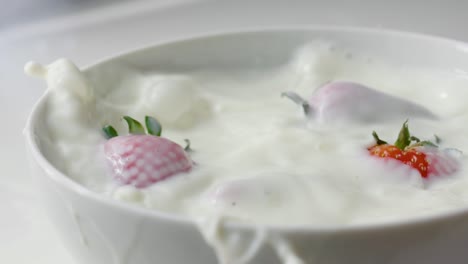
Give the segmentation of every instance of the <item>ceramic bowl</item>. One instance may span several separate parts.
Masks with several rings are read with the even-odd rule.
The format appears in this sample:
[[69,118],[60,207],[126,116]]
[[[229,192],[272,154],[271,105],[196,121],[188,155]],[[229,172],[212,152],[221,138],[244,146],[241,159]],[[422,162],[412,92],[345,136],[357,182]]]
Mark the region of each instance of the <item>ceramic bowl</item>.
[[[25,130],[25,136],[33,167],[34,178],[44,194],[46,208],[63,242],[79,263],[94,264],[178,264],[185,263],[204,264],[217,263],[215,251],[205,241],[194,221],[162,212],[148,210],[113,200],[103,195],[95,193],[76,183],[53,166],[41,141],[48,131],[44,124],[47,96],[46,93],[33,109]],[[100,77],[92,74],[118,63],[126,63],[143,70],[160,70],[186,72],[197,69],[222,69],[274,67],[286,63],[297,49],[308,42],[316,40],[329,40],[350,49],[381,57],[404,65],[433,67],[468,70],[468,46],[456,41],[417,34],[391,31],[351,28],[310,27],[306,28],[290,28],[221,33],[194,37],[156,45],[113,57],[83,69],[86,74],[95,76],[94,81],[98,82]],[[277,263],[299,263],[292,259],[284,259],[284,250],[293,250],[305,263],[348,264],[373,264],[377,263],[408,264],[420,263],[431,264],[449,263],[454,264],[468,263],[468,206],[459,210],[439,215],[382,224],[373,224],[349,227],[298,226],[294,227],[272,226],[255,227],[249,225],[227,222],[221,226],[224,234],[238,234],[240,240],[248,244],[257,236],[260,230],[270,238],[280,238],[283,244],[263,243],[258,244],[258,250],[251,252],[253,257],[252,263],[272,264]],[[286,249],[282,245],[291,245]]]

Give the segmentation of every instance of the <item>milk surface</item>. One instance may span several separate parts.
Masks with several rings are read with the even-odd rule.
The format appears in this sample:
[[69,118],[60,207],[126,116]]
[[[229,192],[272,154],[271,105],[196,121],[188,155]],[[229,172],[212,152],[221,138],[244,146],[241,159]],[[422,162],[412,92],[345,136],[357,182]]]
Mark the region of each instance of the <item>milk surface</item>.
[[[306,117],[298,106],[280,96],[282,92],[293,91],[307,98],[326,81],[354,81],[380,91],[418,103],[438,116],[437,120],[409,119],[410,132],[422,139],[434,139],[434,134],[442,139],[441,148],[456,148],[459,154],[468,150],[468,103],[468,76],[442,69],[417,69],[388,63],[380,59],[329,48],[325,43],[315,43],[298,50],[289,63],[272,69],[248,69],[236,71],[219,71],[214,68],[184,74],[178,73],[142,72],[127,65],[114,64],[105,70],[83,73],[68,60],[59,60],[47,66],[31,63],[26,66],[27,72],[45,79],[48,84],[47,121],[48,137],[44,139],[48,159],[69,177],[92,190],[120,201],[155,210],[182,215],[196,219],[216,217],[257,224],[276,225],[342,226],[388,222],[423,216],[463,207],[468,204],[468,174],[466,170],[467,160],[463,154],[458,155],[463,166],[457,174],[445,177],[421,178],[417,172],[396,162],[383,162],[369,156],[366,149],[374,143],[371,133],[375,129],[383,139],[394,141],[404,120],[392,120],[375,123],[337,123],[317,122]],[[191,155],[197,166],[188,174],[178,175],[143,189],[117,185],[109,175],[101,148],[105,141],[100,128],[110,123],[122,134],[126,133],[126,125],[121,119],[125,114],[142,121],[145,115],[155,116],[163,124],[163,136],[184,146],[184,139],[190,139],[193,151]],[[376,109],[375,115],[385,115]]]

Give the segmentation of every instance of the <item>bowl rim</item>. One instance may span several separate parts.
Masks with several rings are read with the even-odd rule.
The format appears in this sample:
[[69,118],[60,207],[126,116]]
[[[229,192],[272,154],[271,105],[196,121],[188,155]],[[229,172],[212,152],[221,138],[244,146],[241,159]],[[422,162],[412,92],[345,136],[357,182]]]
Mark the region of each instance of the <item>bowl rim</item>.
[[[421,33],[389,29],[347,26],[313,25],[289,25],[285,26],[264,27],[241,29],[213,31],[189,35],[182,37],[168,39],[128,50],[104,58],[79,69],[84,72],[111,61],[163,46],[191,41],[232,36],[241,34],[272,33],[323,31],[343,32],[360,34],[385,35],[393,37],[435,41],[445,45],[450,45],[463,52],[468,53],[468,43],[449,38]],[[52,181],[64,187],[68,192],[74,192],[82,198],[107,206],[146,218],[170,221],[175,224],[196,225],[196,219],[163,211],[150,209],[118,201],[100,193],[95,192],[76,182],[56,168],[43,154],[39,148],[34,128],[43,114],[49,92],[47,90],[34,105],[27,119],[26,126],[23,132],[27,148],[34,160]],[[227,219],[221,223],[225,229],[234,229],[251,230],[258,228],[284,233],[313,233],[317,234],[356,233],[376,232],[386,230],[407,228],[447,221],[461,217],[468,219],[468,203],[467,206],[452,209],[442,212],[413,217],[381,222],[344,225],[289,225],[248,223]]]

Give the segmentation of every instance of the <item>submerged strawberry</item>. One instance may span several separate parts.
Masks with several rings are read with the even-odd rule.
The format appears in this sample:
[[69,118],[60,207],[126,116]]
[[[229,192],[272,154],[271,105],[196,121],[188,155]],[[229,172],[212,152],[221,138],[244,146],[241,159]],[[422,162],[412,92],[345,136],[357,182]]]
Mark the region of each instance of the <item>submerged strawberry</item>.
[[454,157],[445,151],[441,150],[433,143],[429,141],[420,141],[417,137],[411,136],[408,127],[407,122],[405,122],[399,134],[398,138],[394,144],[390,144],[380,139],[375,131],[372,134],[376,141],[376,144],[368,148],[369,153],[373,156],[385,159],[391,159],[399,161],[407,166],[409,166],[418,171],[423,178],[426,178],[432,175],[434,176],[449,175],[455,173],[459,168],[459,164],[455,157]]
[[293,92],[286,92],[281,95],[287,97],[296,103],[301,105],[307,117],[320,122],[335,122],[339,121],[344,122],[373,123],[391,120],[396,120],[407,117],[413,117],[429,119],[435,119],[437,118],[431,111],[416,103],[371,88],[358,83],[338,81],[329,82],[315,90],[312,96],[307,100],[302,98],[297,94]]
[[127,116],[123,118],[127,121],[131,135],[119,136],[116,131],[112,126],[105,126],[103,130],[109,140],[104,144],[104,153],[108,161],[112,171],[112,176],[118,183],[126,185],[132,185],[138,188],[145,188],[155,183],[178,174],[190,171],[192,167],[193,163],[186,151],[179,145],[165,138],[160,137],[162,129],[160,124],[156,119],[147,116],[145,119],[146,126],[149,134],[146,134],[144,127],[137,121]]

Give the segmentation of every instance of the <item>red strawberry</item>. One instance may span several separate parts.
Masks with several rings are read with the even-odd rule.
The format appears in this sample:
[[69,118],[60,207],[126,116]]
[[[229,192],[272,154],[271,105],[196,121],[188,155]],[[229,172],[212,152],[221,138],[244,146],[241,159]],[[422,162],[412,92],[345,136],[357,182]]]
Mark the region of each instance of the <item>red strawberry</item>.
[[111,126],[107,126],[103,129],[109,139],[104,146],[104,152],[112,171],[112,175],[115,180],[121,184],[132,185],[138,188],[145,188],[155,183],[178,174],[190,171],[192,167],[193,163],[186,151],[179,145],[165,138],[159,137],[161,133],[161,126],[154,118],[146,117],[146,124],[150,135],[146,135],[143,126],[137,121],[129,117],[124,117],[128,124],[131,135],[122,136],[118,136],[115,130]]
[[[398,139],[393,145],[381,140],[374,131],[373,134],[377,144],[368,148],[369,153],[373,156],[386,159],[392,159],[397,160],[406,165],[411,167],[419,172],[422,177],[426,178],[432,175],[437,176],[454,174],[458,169],[459,165],[457,160],[453,156],[446,152],[441,150],[434,144],[428,141],[421,141],[417,138],[410,135],[407,122],[405,122],[400,132]],[[415,143],[411,144],[413,140]]]
[[412,167],[417,170],[418,170],[422,177],[427,177],[429,173],[429,164],[425,154],[420,151],[416,148],[409,149],[405,150],[402,150],[393,145],[386,144],[382,145],[377,145],[370,148],[369,149],[370,154],[377,157],[382,158],[389,158],[398,160],[407,165]]

